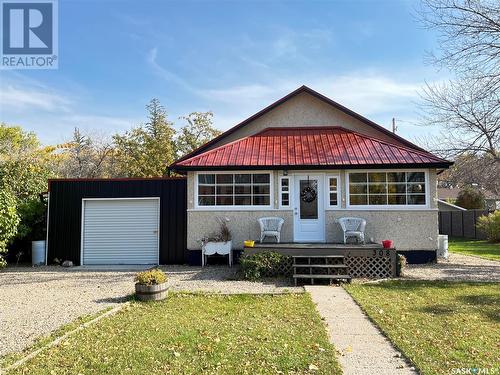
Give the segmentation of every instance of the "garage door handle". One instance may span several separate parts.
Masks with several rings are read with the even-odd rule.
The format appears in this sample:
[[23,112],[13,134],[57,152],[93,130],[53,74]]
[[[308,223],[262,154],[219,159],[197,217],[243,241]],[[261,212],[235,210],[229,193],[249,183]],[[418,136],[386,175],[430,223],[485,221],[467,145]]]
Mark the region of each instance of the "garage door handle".
[[158,233],[158,230],[154,230],[153,233],[156,233],[154,234]]

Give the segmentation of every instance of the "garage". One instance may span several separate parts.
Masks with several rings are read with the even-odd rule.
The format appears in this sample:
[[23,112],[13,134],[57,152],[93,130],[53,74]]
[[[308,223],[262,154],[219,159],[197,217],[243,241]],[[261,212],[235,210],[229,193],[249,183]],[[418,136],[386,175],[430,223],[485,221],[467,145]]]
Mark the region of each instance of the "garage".
[[156,178],[83,179],[49,179],[46,261],[48,265],[70,260],[73,264],[91,266],[148,264],[185,264],[189,262],[189,253],[186,246],[187,220],[187,184],[185,178],[171,177]]
[[116,199],[83,199],[82,265],[112,265],[135,264],[159,264],[159,198],[118,198]]

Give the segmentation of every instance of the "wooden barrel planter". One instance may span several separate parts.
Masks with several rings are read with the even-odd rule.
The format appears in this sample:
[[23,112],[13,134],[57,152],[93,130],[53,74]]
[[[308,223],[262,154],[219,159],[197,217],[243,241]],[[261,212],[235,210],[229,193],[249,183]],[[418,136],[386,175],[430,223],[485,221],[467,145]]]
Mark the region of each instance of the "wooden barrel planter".
[[146,285],[135,283],[135,289],[137,298],[141,301],[157,301],[162,300],[166,298],[168,294],[168,290],[167,283],[158,284],[152,285]]

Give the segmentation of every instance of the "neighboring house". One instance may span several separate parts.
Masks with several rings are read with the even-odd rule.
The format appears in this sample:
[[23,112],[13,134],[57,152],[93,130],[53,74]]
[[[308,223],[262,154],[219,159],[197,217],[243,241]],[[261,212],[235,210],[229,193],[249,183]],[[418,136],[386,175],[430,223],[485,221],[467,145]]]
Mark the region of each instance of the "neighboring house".
[[[226,218],[233,237],[233,249],[242,249],[246,239],[260,239],[259,218],[271,216],[284,218],[281,234],[281,242],[312,243],[317,242],[338,243],[342,241],[342,232],[336,219],[348,216],[364,218],[367,222],[365,240],[379,243],[386,239],[393,240],[395,248],[416,261],[435,260],[438,232],[437,173],[453,163],[433,155],[382,127],[307,87],[303,86],[232,128],[170,166],[173,171],[188,176],[183,178],[117,179],[74,179],[49,181],[47,247],[46,262],[69,259],[78,265],[195,263],[200,261],[201,239],[218,229],[218,218]],[[366,276],[367,270],[387,270],[382,276],[395,275],[396,252],[380,250],[377,246],[369,245],[350,254],[350,246],[325,246],[330,254],[340,253],[348,256],[347,262],[354,262],[353,275]],[[311,254],[306,244],[304,254]]]
[[[454,204],[459,194],[462,189],[460,188],[438,188],[438,199],[443,201]],[[487,190],[482,190],[485,197],[485,208],[490,211],[500,210],[500,197],[493,193]]]
[[[307,87],[302,86],[173,164],[172,169],[187,176],[188,201],[187,226],[187,246],[189,250],[200,250],[200,239],[217,229],[217,217],[226,218],[233,235],[233,245],[237,250],[242,248],[245,239],[259,239],[258,217],[279,216],[285,220],[281,236],[282,242],[341,242],[342,234],[336,219],[349,215],[367,219],[366,238],[376,242],[391,238],[397,250],[436,250],[438,234],[437,173],[453,164],[428,152],[358,114]],[[303,199],[307,193],[311,198],[311,191],[314,199]]]

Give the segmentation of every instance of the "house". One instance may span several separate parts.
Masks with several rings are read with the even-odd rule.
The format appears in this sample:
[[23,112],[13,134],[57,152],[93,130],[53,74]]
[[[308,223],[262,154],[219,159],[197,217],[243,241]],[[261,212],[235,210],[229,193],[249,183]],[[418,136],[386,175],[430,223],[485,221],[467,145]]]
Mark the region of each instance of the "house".
[[360,273],[351,266],[352,275],[365,275],[369,270],[386,269],[385,275],[395,275],[396,253],[377,251],[377,244],[356,250],[358,257],[349,253],[350,248],[339,249],[329,245],[342,242],[342,233],[337,219],[348,216],[363,218],[367,221],[365,237],[368,242],[378,243],[386,239],[393,240],[395,248],[406,255],[418,254],[416,261],[435,260],[438,238],[437,173],[453,164],[428,152],[360,115],[307,87],[302,86],[171,165],[169,169],[185,177],[138,179],[75,179],[49,180],[46,261],[71,260],[77,265],[148,264],[194,263],[201,258],[201,239],[218,229],[218,217],[226,220],[232,233],[234,250],[242,250],[245,240],[260,238],[258,219],[267,216],[284,218],[281,234],[282,243],[313,244],[323,243],[321,253],[340,254],[366,268]]
[[[438,199],[445,202],[450,203],[454,203],[457,199],[459,192],[463,189],[454,187],[453,188],[438,187]],[[485,198],[485,208],[489,211],[494,211],[500,209],[500,197],[496,194],[490,191],[486,190],[482,190]],[[444,211],[448,211],[453,209],[444,209]]]
[[187,176],[187,248],[191,251],[200,251],[200,239],[218,228],[217,216],[225,218],[233,234],[233,247],[241,249],[245,239],[259,239],[258,217],[277,216],[284,219],[281,242],[338,243],[342,241],[342,232],[335,219],[351,216],[367,219],[366,238],[373,242],[391,239],[399,251],[436,251],[438,243],[437,173],[453,164],[436,156],[306,86],[302,86],[174,163],[170,169]]

